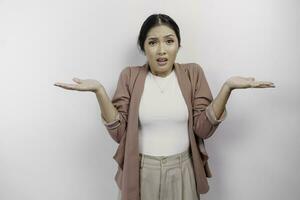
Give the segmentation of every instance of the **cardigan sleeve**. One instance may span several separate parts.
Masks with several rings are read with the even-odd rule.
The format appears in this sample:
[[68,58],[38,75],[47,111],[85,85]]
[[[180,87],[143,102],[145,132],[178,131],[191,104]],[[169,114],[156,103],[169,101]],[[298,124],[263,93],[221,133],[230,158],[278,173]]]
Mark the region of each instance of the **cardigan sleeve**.
[[226,107],[219,120],[217,119],[212,107],[213,97],[207,81],[203,70],[200,65],[196,64],[195,65],[193,73],[194,79],[193,77],[194,83],[194,93],[192,101],[193,119],[193,128],[194,132],[197,136],[201,138],[206,139],[212,136],[215,131],[220,123],[226,118],[227,114]]
[[118,112],[115,120],[111,122],[106,122],[101,113],[101,118],[103,123],[113,140],[119,143],[125,134],[127,126],[128,112],[130,100],[129,82],[130,78],[130,67],[126,67],[126,68],[122,70],[119,77],[116,90],[113,97],[111,101],[114,106],[117,110]]

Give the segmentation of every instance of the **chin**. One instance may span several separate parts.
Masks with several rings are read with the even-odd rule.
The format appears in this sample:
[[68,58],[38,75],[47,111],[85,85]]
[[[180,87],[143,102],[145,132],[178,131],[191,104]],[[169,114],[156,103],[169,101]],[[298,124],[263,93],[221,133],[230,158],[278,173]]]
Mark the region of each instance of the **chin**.
[[[168,72],[171,68],[172,69],[174,64],[170,65],[160,66],[157,65],[157,63],[154,63],[155,66],[153,70],[160,73]],[[150,65],[151,67],[151,64]]]
[[157,70],[158,71],[162,72],[166,72],[170,70],[171,67],[163,66],[162,67],[158,67]]

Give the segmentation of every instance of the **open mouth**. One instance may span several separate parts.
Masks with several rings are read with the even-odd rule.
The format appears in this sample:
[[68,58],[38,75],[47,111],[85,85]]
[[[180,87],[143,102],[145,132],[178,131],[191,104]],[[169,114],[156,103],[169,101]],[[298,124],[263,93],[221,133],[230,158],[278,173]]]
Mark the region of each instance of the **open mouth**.
[[158,57],[157,62],[159,66],[163,66],[163,65],[167,64],[168,60],[167,58],[159,58]]

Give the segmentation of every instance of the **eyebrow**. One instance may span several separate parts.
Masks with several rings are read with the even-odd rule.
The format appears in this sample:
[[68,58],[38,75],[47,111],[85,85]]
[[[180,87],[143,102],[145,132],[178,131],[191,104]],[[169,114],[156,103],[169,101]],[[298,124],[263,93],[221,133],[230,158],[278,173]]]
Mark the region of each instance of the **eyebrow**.
[[[169,34],[163,37],[166,38],[172,36],[176,36],[173,34]],[[148,39],[150,40],[151,39],[157,39],[157,37],[149,37]]]

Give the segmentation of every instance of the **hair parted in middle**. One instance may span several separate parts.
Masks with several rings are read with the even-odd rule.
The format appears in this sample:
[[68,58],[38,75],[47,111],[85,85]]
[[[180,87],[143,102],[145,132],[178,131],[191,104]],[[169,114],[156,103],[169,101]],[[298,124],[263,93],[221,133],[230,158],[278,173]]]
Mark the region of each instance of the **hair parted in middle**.
[[152,14],[144,21],[141,27],[138,38],[137,44],[142,52],[145,53],[144,45],[145,39],[146,41],[147,34],[151,28],[152,28],[159,25],[165,25],[172,29],[175,33],[177,37],[178,41],[178,48],[181,47],[181,43],[180,30],[178,26],[174,20],[172,18],[165,14]]

